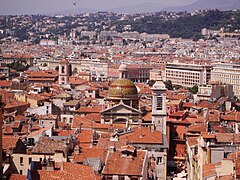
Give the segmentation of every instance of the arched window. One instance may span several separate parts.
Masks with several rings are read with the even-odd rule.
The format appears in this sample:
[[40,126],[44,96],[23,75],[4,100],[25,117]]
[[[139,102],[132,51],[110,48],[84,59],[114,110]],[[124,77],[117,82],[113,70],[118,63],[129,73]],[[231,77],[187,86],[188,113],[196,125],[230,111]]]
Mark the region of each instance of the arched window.
[[61,72],[64,73],[65,73],[65,67],[63,65],[62,67],[61,70],[62,68]]

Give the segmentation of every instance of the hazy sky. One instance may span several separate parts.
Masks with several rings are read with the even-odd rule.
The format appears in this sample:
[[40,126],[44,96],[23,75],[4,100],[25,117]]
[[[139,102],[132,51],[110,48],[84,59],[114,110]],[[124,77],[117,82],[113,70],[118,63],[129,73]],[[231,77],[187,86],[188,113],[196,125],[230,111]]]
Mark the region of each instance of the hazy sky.
[[[138,4],[143,3],[156,3],[169,6],[173,6],[184,5],[189,4],[198,0],[0,0],[0,14],[31,14],[52,13],[59,12],[59,11],[71,9],[76,8],[84,8],[97,9],[106,10],[108,9],[122,6]],[[73,2],[76,2],[76,6],[73,5]]]

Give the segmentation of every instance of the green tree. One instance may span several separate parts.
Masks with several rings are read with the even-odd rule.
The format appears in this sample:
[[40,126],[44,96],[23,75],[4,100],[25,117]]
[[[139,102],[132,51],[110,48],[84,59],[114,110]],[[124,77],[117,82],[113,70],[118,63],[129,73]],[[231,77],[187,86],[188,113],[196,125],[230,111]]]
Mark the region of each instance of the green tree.
[[167,80],[165,83],[167,89],[169,90],[173,90],[173,86],[171,80]]
[[195,94],[198,92],[198,85],[194,85],[193,87],[187,89],[192,93]]
[[154,80],[150,80],[149,79],[148,84],[151,88],[156,81]]

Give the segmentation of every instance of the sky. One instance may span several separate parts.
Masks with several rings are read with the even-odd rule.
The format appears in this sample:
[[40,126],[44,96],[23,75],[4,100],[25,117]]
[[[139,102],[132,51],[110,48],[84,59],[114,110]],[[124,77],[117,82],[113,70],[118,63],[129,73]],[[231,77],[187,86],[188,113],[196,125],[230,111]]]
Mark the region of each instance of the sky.
[[[165,6],[177,6],[186,5],[196,1],[198,0],[142,0],[0,0],[0,14],[3,15],[11,15],[20,14],[44,14],[55,13],[60,11],[72,9],[77,8],[82,8],[106,10],[123,6],[146,3],[156,3],[161,4]],[[72,4],[76,1],[76,5]]]

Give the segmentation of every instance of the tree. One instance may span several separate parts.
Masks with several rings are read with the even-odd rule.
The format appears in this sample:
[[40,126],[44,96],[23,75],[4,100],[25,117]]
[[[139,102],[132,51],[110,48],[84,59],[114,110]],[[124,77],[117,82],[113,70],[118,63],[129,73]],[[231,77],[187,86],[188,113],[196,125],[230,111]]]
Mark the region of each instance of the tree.
[[194,85],[193,87],[187,89],[192,93],[195,94],[198,92],[198,85]]
[[148,84],[151,88],[156,81],[154,80],[150,80],[149,79]]
[[165,83],[167,89],[169,90],[173,90],[173,86],[171,80],[167,80]]

